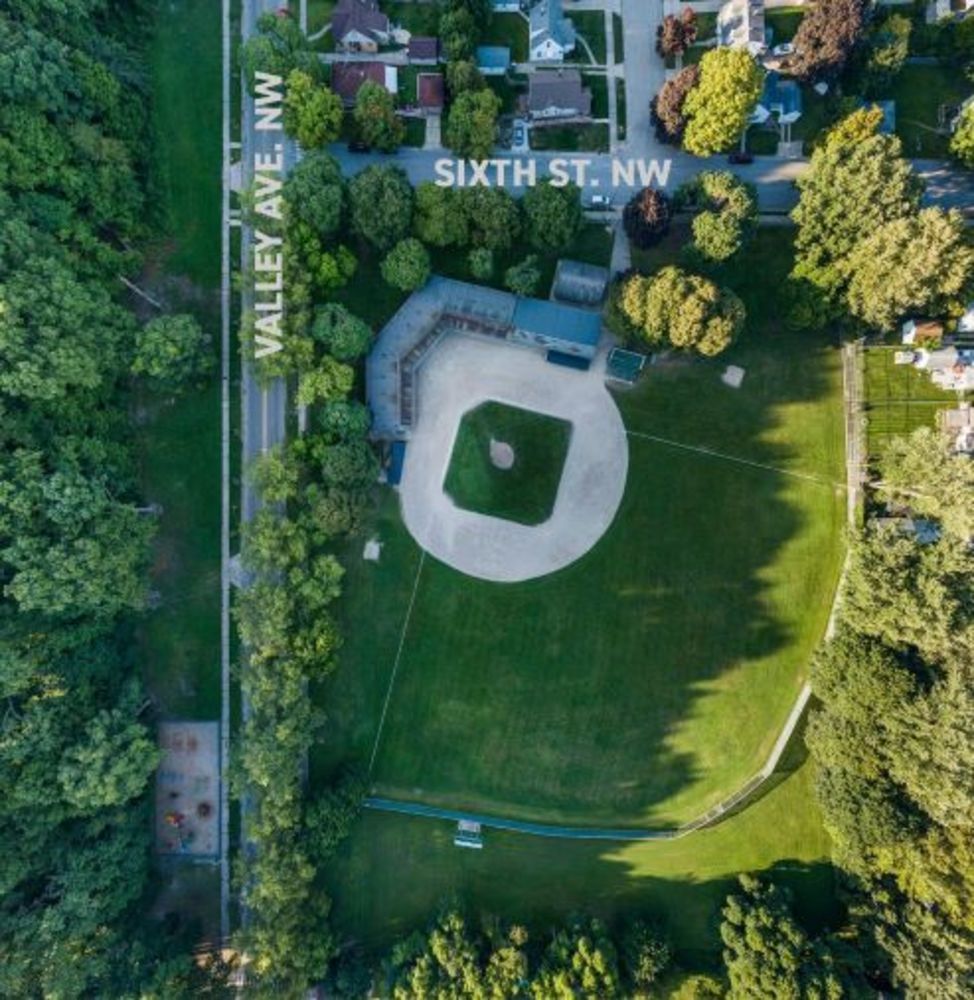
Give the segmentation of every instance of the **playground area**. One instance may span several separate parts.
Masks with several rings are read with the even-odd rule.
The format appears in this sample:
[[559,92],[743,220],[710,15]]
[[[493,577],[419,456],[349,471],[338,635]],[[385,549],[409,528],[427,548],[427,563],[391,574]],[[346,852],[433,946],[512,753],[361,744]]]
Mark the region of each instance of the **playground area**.
[[159,727],[159,744],[164,754],[156,776],[155,826],[156,848],[159,854],[213,860],[219,853],[220,766],[219,751],[219,723],[214,722],[162,722]]

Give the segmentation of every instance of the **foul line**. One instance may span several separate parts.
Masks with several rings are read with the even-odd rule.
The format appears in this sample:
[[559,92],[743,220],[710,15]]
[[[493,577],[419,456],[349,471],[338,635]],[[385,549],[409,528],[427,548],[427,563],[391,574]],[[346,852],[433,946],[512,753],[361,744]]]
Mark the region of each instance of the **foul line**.
[[847,489],[848,485],[811,474],[795,471],[723,453],[701,446],[694,446],[649,434],[637,431],[627,430],[627,436],[648,440],[671,447],[722,460],[802,480],[843,490]]
[[411,596],[401,633],[392,671],[369,763],[368,772],[371,775],[382,735],[385,720],[391,697],[416,599],[422,570],[425,562],[426,552],[423,548],[418,565]]

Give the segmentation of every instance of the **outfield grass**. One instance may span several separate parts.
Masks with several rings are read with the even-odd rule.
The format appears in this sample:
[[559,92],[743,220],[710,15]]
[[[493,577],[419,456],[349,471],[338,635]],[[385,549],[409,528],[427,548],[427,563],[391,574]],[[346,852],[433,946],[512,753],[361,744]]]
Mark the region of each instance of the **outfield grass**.
[[717,933],[719,910],[739,871],[772,871],[776,882],[793,888],[799,916],[812,929],[835,920],[838,914],[827,837],[823,830],[811,786],[810,765],[805,765],[750,809],[715,828],[668,843],[623,844],[555,841],[486,830],[483,851],[458,850],[452,843],[455,827],[445,823],[366,811],[327,872],[335,922],[345,936],[376,952],[385,952],[394,941],[427,922],[446,903],[464,905],[473,918],[492,913],[510,922],[525,922],[537,942],[574,912],[593,913],[611,922],[639,914],[664,919],[682,967],[705,968],[715,961],[721,944]]
[[891,437],[904,435],[921,426],[934,426],[938,410],[954,407],[959,399],[956,393],[943,390],[932,383],[928,373],[919,371],[911,366],[897,366],[892,362],[898,347],[872,346],[864,351],[864,381],[867,446],[871,460],[878,459]]
[[[620,513],[602,541],[583,559],[558,574],[524,584],[500,586],[466,578],[429,559],[417,581],[418,550],[402,526],[394,500],[387,497],[370,531],[387,544],[380,564],[365,564],[350,551],[340,671],[325,697],[331,723],[315,764],[324,773],[349,755],[369,759],[414,586],[415,600],[376,762],[373,787],[382,794],[539,819],[577,823],[674,824],[690,819],[743,783],[764,760],[802,683],[809,655],[824,631],[842,555],[844,496],[833,484],[843,479],[839,357],[833,345],[778,330],[776,288],[790,265],[788,230],[762,230],[746,256],[717,275],[737,289],[751,312],[747,333],[720,361],[657,365],[638,389],[618,397],[628,429],[823,479],[810,482],[636,438],[631,439],[629,479]],[[718,376],[727,362],[747,369],[743,389],[723,387]]]
[[[495,402],[488,402],[466,414],[460,424],[443,488],[460,508],[528,525],[540,524],[549,518],[553,509],[571,434],[571,425],[566,421]],[[514,452],[514,465],[508,469],[497,468],[491,460],[490,450],[493,440],[511,445]]]

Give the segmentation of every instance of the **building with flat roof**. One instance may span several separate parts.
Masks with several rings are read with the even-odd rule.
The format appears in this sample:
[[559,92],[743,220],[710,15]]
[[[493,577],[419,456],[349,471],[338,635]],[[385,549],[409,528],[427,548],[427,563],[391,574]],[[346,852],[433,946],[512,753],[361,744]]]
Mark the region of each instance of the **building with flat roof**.
[[545,300],[518,297],[510,293],[434,275],[428,283],[410,296],[380,332],[366,362],[366,395],[373,416],[372,435],[376,440],[408,440],[418,412],[418,375],[423,363],[445,337],[456,335],[470,336],[542,350],[562,358],[575,358],[584,366],[596,355],[601,335],[601,314]]
[[511,66],[511,51],[509,46],[478,46],[476,50],[476,60],[477,68],[483,76],[496,76],[506,74]]

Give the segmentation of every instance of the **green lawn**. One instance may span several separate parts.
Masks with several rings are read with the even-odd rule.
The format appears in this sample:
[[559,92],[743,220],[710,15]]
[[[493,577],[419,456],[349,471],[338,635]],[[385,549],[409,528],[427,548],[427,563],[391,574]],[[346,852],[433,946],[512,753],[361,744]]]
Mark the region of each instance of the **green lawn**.
[[408,66],[399,66],[397,72],[397,81],[398,85],[397,104],[400,107],[417,104],[417,78],[420,72],[430,72],[430,67]]
[[394,24],[398,24],[415,35],[428,36],[438,36],[440,11],[439,6],[434,3],[400,2],[391,3],[383,2],[381,6],[383,10]]
[[221,182],[221,81],[220,8],[208,0],[183,0],[177,5],[162,5],[150,51],[156,140],[157,174],[172,241],[166,264],[171,273],[189,275],[193,281],[210,286],[218,284],[220,273],[219,237]]
[[307,0],[308,14],[307,21],[309,35],[314,35],[325,26],[330,24],[332,13],[336,4],[336,0]]
[[518,97],[527,93],[528,81],[526,75],[513,75],[509,76],[493,76],[485,77],[485,83],[501,98],[501,114],[514,114],[516,110]]
[[772,38],[771,42],[773,46],[792,40],[804,15],[804,7],[782,7],[765,10],[765,24],[772,29]]
[[617,78],[615,81],[616,93],[617,121],[618,139],[624,140],[626,136],[627,118],[625,80]]
[[937,64],[907,64],[900,72],[887,96],[896,101],[896,131],[903,141],[904,153],[910,157],[937,157],[946,155],[950,134],[937,132],[941,105],[958,105],[970,94],[972,87],[954,68]]
[[425,144],[426,128],[426,118],[421,118],[410,117],[403,119],[406,127],[404,141],[404,145],[412,147],[421,147]]
[[892,362],[897,347],[873,346],[864,351],[864,383],[867,444],[871,459],[877,458],[891,437],[906,434],[920,426],[934,426],[937,411],[957,404],[957,394],[940,389],[931,382],[928,374],[906,365],[898,366]]
[[536,124],[529,132],[531,149],[543,151],[590,152],[606,152],[609,148],[609,132],[607,124],[569,124],[557,126],[540,126]]
[[524,63],[528,61],[529,28],[527,19],[518,13],[494,13],[479,43],[486,46],[508,46],[511,50],[512,63]]
[[[583,12],[570,12],[568,15],[574,24],[578,35],[584,38],[592,52],[596,65],[605,65],[607,56],[605,25],[605,19],[602,11],[585,11]],[[578,41],[574,50],[566,61],[581,63],[591,63],[585,45]]]
[[618,64],[624,62],[625,55],[624,48],[624,28],[621,16],[616,13],[612,14],[613,35],[615,55],[615,62]]
[[[340,671],[323,699],[330,712],[326,743],[317,749],[315,770],[325,774],[347,757],[369,758],[411,595],[416,596],[372,780],[378,793],[494,812],[575,823],[674,824],[695,816],[747,780],[769,751],[804,677],[809,655],[824,631],[842,555],[844,498],[837,484],[843,476],[840,361],[834,346],[778,329],[775,290],[789,266],[788,230],[762,230],[747,256],[717,275],[737,289],[751,312],[746,334],[720,361],[668,364],[652,368],[640,387],[617,398],[629,431],[715,450],[753,462],[823,478],[819,483],[709,457],[643,438],[631,438],[628,483],[620,514],[596,548],[573,566],[541,580],[506,587],[469,579],[429,559],[417,581],[418,550],[402,527],[393,498],[386,498],[369,531],[386,543],[380,564],[363,564],[358,551],[349,553]],[[740,364],[748,372],[741,391],[722,387],[718,377],[726,363]]]
[[[488,402],[465,414],[460,424],[443,488],[459,508],[527,525],[537,525],[547,520],[552,513],[571,434],[571,424],[566,421],[495,402]],[[513,449],[514,463],[510,468],[497,467],[491,456],[491,447],[496,442],[507,444]]]
[[590,90],[592,97],[592,107],[591,112],[593,118],[602,119],[608,117],[608,82],[606,76],[595,74],[583,74],[583,85]]
[[327,872],[335,922],[344,936],[360,942],[371,951],[385,951],[398,938],[423,925],[447,902],[463,904],[475,919],[486,913],[526,924],[537,942],[543,940],[551,927],[576,912],[594,913],[612,922],[638,914],[662,918],[677,950],[677,961],[685,968],[707,968],[717,960],[719,910],[739,871],[772,871],[776,881],[793,888],[799,916],[813,929],[837,918],[829,845],[812,795],[810,765],[804,766],[747,811],[712,829],[669,843],[627,844],[554,841],[486,830],[483,851],[459,850],[453,846],[453,824],[366,812]]

